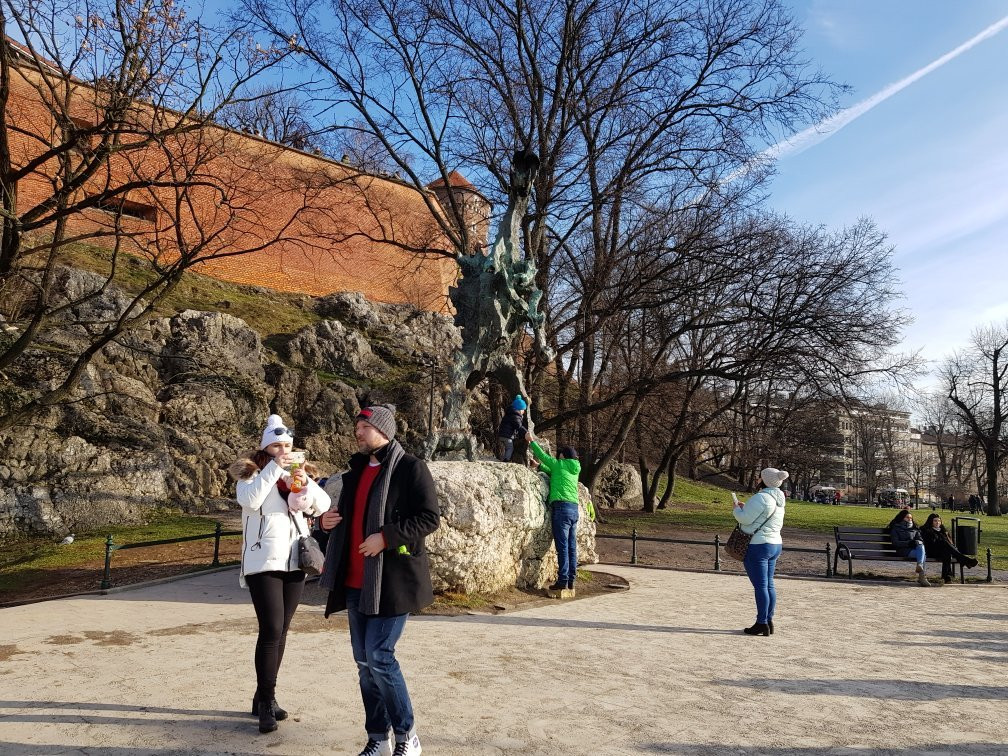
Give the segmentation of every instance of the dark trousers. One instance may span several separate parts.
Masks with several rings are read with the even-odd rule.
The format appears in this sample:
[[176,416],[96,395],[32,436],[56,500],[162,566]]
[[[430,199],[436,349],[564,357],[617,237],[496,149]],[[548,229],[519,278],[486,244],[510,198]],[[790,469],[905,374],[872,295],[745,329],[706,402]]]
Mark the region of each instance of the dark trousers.
[[257,681],[256,699],[267,701],[274,699],[278,672],[283,656],[288,629],[303,592],[305,573],[301,571],[284,572],[274,571],[245,576],[258,621],[259,629],[254,658]]
[[945,541],[939,541],[926,546],[927,556],[941,560],[943,565],[942,570],[942,578],[946,580],[951,580],[955,575],[954,561],[963,564],[967,564],[973,560],[963,554],[952,544]]

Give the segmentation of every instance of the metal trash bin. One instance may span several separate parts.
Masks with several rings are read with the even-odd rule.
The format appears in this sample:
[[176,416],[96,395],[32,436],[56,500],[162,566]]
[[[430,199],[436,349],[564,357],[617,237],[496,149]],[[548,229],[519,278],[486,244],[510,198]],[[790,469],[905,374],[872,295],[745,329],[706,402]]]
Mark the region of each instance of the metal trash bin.
[[980,519],[970,517],[955,517],[953,521],[953,538],[958,551],[967,556],[976,557],[979,551],[980,531]]

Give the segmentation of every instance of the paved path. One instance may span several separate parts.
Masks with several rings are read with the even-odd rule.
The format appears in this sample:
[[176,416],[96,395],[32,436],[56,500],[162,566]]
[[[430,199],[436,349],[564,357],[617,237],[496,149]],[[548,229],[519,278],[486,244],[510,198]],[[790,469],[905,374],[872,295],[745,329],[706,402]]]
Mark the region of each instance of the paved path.
[[[999,585],[921,588],[780,579],[776,636],[750,639],[738,631],[752,620],[750,588],[743,577],[605,566],[630,580],[631,590],[495,616],[422,617],[411,620],[400,646],[426,754],[872,754],[1008,754],[1008,588]],[[300,608],[288,645],[277,698],[294,714],[276,733],[261,736],[246,711],[254,686],[251,660],[255,629],[250,605],[232,570],[108,596],[70,599],[0,610],[0,754],[355,754],[362,743],[360,703],[344,618],[325,621],[316,602]]]

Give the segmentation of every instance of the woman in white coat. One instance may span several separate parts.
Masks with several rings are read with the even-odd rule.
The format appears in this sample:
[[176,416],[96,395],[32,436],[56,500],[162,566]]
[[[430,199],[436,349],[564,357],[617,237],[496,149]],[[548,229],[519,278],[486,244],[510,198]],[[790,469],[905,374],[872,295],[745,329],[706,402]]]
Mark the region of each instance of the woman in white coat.
[[754,589],[757,612],[756,623],[752,626],[744,629],[745,634],[769,636],[774,632],[773,618],[776,605],[774,578],[776,562],[782,551],[781,531],[785,513],[785,497],[779,486],[788,476],[788,472],[772,468],[766,468],[761,471],[761,478],[765,487],[756,493],[743,504],[737,502],[732,513],[744,532],[752,535],[743,563]]
[[277,721],[287,718],[287,713],[276,704],[275,687],[290,624],[303,592],[305,573],[298,567],[298,539],[310,532],[303,513],[317,516],[330,508],[330,497],[299,468],[291,475],[293,435],[278,415],[270,415],[257,452],[232,464],[228,472],[236,482],[236,497],[242,508],[242,529],[243,535],[240,584],[249,589],[259,628],[254,657],[257,685],[252,704],[252,714],[259,717],[259,730],[266,733],[277,729]]

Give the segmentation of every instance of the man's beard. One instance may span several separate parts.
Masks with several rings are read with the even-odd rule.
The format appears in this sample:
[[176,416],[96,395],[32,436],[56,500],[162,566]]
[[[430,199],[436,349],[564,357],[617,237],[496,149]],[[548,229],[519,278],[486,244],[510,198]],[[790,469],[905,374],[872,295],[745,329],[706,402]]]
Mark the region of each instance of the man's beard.
[[358,442],[359,453],[369,455],[374,455],[379,450],[389,443],[388,441],[384,441],[376,445],[367,445],[361,442]]

